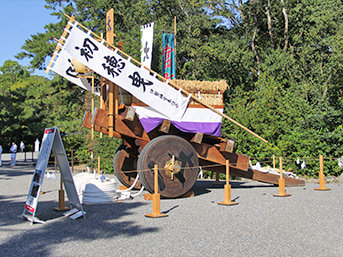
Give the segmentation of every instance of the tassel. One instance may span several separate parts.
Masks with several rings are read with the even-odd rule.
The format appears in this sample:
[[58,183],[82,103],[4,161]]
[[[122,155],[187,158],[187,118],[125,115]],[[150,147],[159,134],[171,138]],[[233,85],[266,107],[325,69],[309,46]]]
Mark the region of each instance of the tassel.
[[305,161],[304,159],[301,165],[301,169],[305,169],[306,166]]
[[203,171],[201,167],[199,166],[200,171],[199,172],[198,177],[202,179],[203,177]]

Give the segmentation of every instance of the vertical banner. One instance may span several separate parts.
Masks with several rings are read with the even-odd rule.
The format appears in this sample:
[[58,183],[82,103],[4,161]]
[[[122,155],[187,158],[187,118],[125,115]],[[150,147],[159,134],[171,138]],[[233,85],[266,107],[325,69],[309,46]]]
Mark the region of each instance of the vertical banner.
[[163,33],[162,36],[162,74],[164,78],[169,79],[175,79],[175,49],[174,40],[175,36],[172,34]]
[[141,58],[141,62],[142,64],[150,69],[151,67],[152,56],[153,44],[153,38],[154,26],[154,22],[152,22],[152,23],[144,25],[141,27],[142,35],[142,39]]

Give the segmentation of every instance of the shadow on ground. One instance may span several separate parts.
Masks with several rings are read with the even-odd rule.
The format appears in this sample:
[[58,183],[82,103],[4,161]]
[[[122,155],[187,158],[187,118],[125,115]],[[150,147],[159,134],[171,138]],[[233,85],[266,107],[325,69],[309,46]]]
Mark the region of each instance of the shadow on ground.
[[31,226],[30,222],[20,217],[24,209],[24,202],[15,201],[15,196],[8,198],[0,198],[0,202],[2,210],[0,217],[0,222],[1,232],[11,236],[0,244],[0,256],[48,256],[50,251],[54,246],[63,242],[78,241],[83,241],[83,242],[101,239],[112,238],[122,235],[129,237],[144,233],[151,233],[159,230],[154,227],[143,227],[137,224],[133,221],[129,221],[121,218],[125,216],[136,215],[135,209],[147,203],[133,202],[126,202],[98,205],[87,205],[83,207],[87,214],[87,219],[72,220],[63,216],[61,212],[56,212],[51,210],[59,204],[54,201],[39,202],[36,216],[40,219],[48,222],[44,224],[35,224]]

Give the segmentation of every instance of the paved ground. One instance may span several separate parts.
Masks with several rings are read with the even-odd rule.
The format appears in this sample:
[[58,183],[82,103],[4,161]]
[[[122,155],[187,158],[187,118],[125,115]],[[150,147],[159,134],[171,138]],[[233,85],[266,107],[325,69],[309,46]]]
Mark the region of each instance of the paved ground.
[[142,194],[132,200],[119,203],[100,205],[84,205],[84,209],[87,213],[87,219],[71,220],[52,210],[57,205],[59,179],[44,179],[43,190],[47,192],[39,197],[37,216],[48,223],[31,225],[28,221],[21,218],[27,194],[31,183],[34,166],[27,162],[21,162],[15,167],[10,167],[6,160],[0,170],[0,256],[343,256],[342,213],[343,186],[339,183],[326,185],[333,190],[324,192],[315,191],[317,184],[307,184],[303,187],[285,189],[293,196],[285,198],[277,198],[272,195],[278,192],[278,188],[261,183],[244,181],[232,181],[232,196],[239,204],[235,206],[223,206],[216,204],[224,199],[223,187],[213,186],[211,181],[198,181],[194,189],[195,197],[186,199],[161,200],[161,211],[167,213],[168,217],[157,219],[146,218],[144,215],[152,212],[152,201],[145,201]]

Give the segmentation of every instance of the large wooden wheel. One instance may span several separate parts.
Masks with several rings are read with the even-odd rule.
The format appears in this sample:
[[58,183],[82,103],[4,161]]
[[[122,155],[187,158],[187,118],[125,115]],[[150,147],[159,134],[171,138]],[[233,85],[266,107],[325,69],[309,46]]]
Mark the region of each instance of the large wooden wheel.
[[163,136],[159,136],[148,143],[143,149],[139,156],[137,164],[137,168],[142,185],[151,193],[153,193],[154,185],[154,175],[153,168],[156,163],[158,166],[158,176],[159,194],[164,197],[169,198],[175,198],[183,195],[189,191],[194,185],[197,179],[199,163],[197,155],[194,149],[190,143],[181,137],[170,135]]
[[[119,181],[125,186],[130,188],[133,184],[137,175],[137,158],[132,156],[127,152],[126,148],[123,145],[118,148],[113,160],[113,164],[114,172]],[[141,184],[139,179],[134,187],[134,189],[139,189],[141,188]],[[126,172],[128,171],[135,171],[133,172]]]

